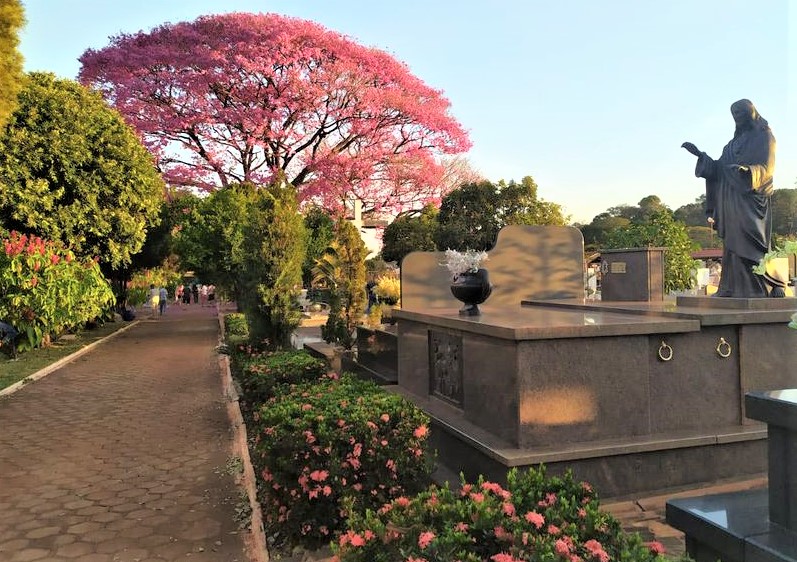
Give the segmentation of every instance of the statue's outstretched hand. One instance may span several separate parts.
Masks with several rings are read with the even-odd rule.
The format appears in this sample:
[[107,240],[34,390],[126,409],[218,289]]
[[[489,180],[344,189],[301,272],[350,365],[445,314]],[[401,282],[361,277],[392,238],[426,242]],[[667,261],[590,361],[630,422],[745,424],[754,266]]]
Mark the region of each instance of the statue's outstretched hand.
[[693,143],[689,142],[684,142],[681,146],[685,149],[690,153],[696,156],[700,156],[701,152],[700,151]]

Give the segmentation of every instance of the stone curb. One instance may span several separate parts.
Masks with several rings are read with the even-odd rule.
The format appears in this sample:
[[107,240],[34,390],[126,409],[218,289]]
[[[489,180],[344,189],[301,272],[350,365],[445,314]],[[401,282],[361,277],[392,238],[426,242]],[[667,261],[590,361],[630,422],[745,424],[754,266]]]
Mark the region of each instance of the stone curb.
[[0,391],[0,397],[8,396],[20,390],[32,382],[40,379],[59,369],[65,365],[73,361],[102,343],[129,329],[138,324],[141,320],[133,320],[123,327],[100,339],[45,367],[23,379],[1,390]]
[[[249,453],[246,427],[240,410],[239,397],[233,383],[230,368],[229,355],[219,354],[219,364],[222,381],[224,398],[227,404],[227,410],[233,433],[233,454],[240,458],[243,468],[240,483],[244,488],[248,497],[251,514],[248,534],[244,537],[250,560],[254,562],[269,562],[269,556],[263,523],[261,507],[257,499],[255,474]],[[224,339],[224,314],[217,307],[218,313],[219,331],[219,343],[222,344]]]

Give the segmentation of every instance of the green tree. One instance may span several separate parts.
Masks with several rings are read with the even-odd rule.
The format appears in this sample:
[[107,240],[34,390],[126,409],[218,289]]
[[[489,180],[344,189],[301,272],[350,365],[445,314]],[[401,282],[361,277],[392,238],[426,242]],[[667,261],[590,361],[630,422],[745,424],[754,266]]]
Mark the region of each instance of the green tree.
[[383,238],[382,257],[385,261],[400,263],[407,254],[414,251],[433,251],[437,249],[435,241],[435,233],[438,225],[437,220],[438,210],[432,205],[427,205],[422,210],[402,213],[384,229]]
[[688,226],[701,227],[706,227],[707,223],[705,211],[705,205],[706,197],[704,193],[692,203],[684,205],[675,210],[674,214],[674,218],[682,222]]
[[302,270],[303,286],[310,287],[312,280],[312,271],[316,262],[324,253],[334,238],[334,229],[335,221],[322,207],[313,206],[304,212],[304,223],[307,234],[307,243],[306,254]]
[[687,232],[690,239],[694,244],[697,249],[722,248],[722,241],[713,229],[708,226],[686,226]]
[[192,196],[185,196],[176,200],[176,216],[179,221],[179,231],[176,237],[176,250],[184,267],[193,271],[204,282],[214,284],[232,298],[242,311],[243,282],[245,274],[245,254],[244,243],[246,224],[249,212],[258,206],[257,188],[250,184],[233,184],[202,199]]
[[512,224],[533,225],[554,225],[565,226],[570,218],[564,215],[561,205],[544,201],[538,197],[538,186],[531,176],[526,176],[518,183],[511,179],[508,184],[501,180],[497,186],[504,226]]
[[617,229],[610,233],[607,239],[607,248],[636,248],[649,246],[658,247],[666,247],[664,272],[665,276],[665,291],[683,290],[691,288],[692,280],[691,274],[696,262],[691,257],[694,246],[688,235],[684,224],[674,219],[671,212],[665,208],[652,213],[648,222],[633,222],[623,229]]
[[23,8],[18,0],[0,0],[0,128],[8,121],[17,104],[17,97],[22,88],[24,79],[23,68],[23,60],[18,48],[19,40],[18,35],[25,22]]
[[513,180],[507,183],[502,180],[497,185],[487,181],[466,184],[452,191],[443,198],[438,217],[438,228],[435,238],[438,249],[477,250],[489,250],[494,244],[499,230],[508,224],[543,224],[564,225],[567,220],[558,204],[546,202],[538,198],[536,182],[529,176],[525,176],[519,184]]
[[268,347],[282,349],[290,347],[290,337],[301,321],[301,312],[297,305],[302,279],[302,265],[304,260],[306,234],[303,219],[299,213],[295,189],[279,180],[267,188],[256,190],[254,204],[249,208],[245,221],[243,244],[243,284],[240,297],[243,301],[251,339],[256,344],[266,343]]
[[128,264],[144,243],[147,229],[158,223],[160,205],[163,199],[164,184],[147,151],[117,112],[107,107],[100,97],[73,81],[60,79],[49,73],[31,73],[19,98],[19,102],[0,139],[0,219],[5,228],[33,233],[68,246],[79,256],[97,257],[106,270],[119,268]]
[[772,225],[773,233],[782,237],[793,239],[797,233],[797,189],[775,189],[771,198],[772,217],[773,223]]
[[625,217],[610,215],[607,211],[594,217],[590,224],[579,226],[585,241],[585,248],[592,250],[599,250],[607,247],[607,241],[611,233],[616,230],[626,228],[631,224],[631,220]]
[[346,349],[351,349],[356,341],[355,328],[360,321],[366,305],[366,292],[365,259],[368,252],[356,227],[347,220],[340,218],[335,225],[335,239],[316,267],[317,277],[324,277],[331,294],[329,315],[326,325],[322,327],[322,335],[326,341],[340,343]]

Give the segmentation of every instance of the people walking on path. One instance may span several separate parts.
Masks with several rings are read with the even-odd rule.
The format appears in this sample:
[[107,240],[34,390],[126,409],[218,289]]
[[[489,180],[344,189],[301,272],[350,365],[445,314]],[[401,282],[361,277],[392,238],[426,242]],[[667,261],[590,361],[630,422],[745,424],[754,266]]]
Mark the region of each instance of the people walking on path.
[[219,323],[214,313],[199,307],[185,307],[157,322],[142,322],[113,337],[75,361],[5,397],[0,398],[0,526],[0,558],[3,562],[44,561],[110,562],[132,560],[212,562],[246,562],[243,537],[235,520],[241,497],[234,482],[231,429],[223,396],[216,346]]
[[167,306],[168,298],[168,290],[164,287],[159,288],[159,316],[163,316],[165,312]]

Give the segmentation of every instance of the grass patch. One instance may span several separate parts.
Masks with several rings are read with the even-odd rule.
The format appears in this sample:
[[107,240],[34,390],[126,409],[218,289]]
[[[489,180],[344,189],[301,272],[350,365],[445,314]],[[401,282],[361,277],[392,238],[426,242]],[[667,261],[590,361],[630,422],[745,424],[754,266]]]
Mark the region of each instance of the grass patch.
[[115,332],[130,323],[127,322],[108,322],[96,329],[83,331],[73,340],[59,341],[46,348],[34,349],[20,354],[16,360],[12,360],[4,354],[0,354],[0,390],[28,377],[61,359]]

